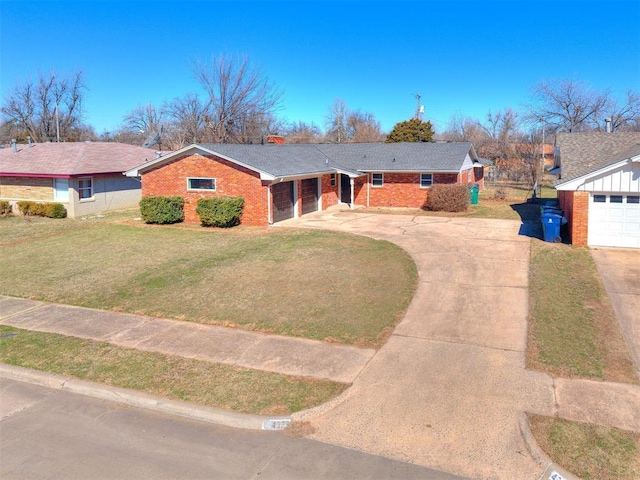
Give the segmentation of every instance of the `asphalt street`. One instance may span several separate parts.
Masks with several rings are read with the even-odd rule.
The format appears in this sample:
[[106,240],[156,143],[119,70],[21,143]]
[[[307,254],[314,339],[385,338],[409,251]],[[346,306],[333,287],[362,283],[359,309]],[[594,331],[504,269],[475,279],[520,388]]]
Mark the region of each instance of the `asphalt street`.
[[291,437],[282,432],[244,430],[210,424],[131,407],[116,403],[0,378],[0,479],[16,479],[214,479],[458,479],[463,478],[434,470],[312,440]]

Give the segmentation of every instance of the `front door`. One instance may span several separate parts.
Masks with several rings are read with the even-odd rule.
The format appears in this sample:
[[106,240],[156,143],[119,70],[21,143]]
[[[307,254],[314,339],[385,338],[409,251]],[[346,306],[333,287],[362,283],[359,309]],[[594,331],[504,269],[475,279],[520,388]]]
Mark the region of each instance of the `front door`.
[[344,174],[340,174],[341,180],[341,192],[340,199],[341,203],[351,204],[351,188],[350,177]]

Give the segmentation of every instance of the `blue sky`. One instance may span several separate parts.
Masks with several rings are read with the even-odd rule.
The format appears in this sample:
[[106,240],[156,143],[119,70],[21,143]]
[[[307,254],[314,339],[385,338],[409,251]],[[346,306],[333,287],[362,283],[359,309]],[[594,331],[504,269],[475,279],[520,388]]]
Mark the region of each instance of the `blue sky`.
[[190,92],[202,93],[192,74],[192,62],[221,54],[244,55],[285,92],[280,116],[290,121],[314,122],[322,128],[329,106],[339,97],[350,108],[373,113],[387,132],[396,123],[412,117],[416,106],[415,93],[421,94],[426,116],[440,132],[454,113],[483,119],[487,112],[510,107],[519,110],[528,101],[532,86],[541,80],[574,78],[598,90],[609,90],[620,99],[628,89],[640,90],[640,4],[637,0],[425,1],[239,1],[34,2],[1,0],[0,7],[0,92],[3,96],[18,82],[54,70],[62,75],[82,69],[88,89],[84,104],[85,118],[99,133],[119,127],[123,116],[140,104],[159,104]]

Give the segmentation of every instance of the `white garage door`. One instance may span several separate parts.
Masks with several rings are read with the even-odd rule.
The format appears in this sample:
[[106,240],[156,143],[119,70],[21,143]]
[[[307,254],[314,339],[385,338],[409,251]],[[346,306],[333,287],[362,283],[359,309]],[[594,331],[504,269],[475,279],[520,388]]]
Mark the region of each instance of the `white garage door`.
[[604,246],[640,248],[640,194],[591,194],[589,208],[588,244],[594,246]]

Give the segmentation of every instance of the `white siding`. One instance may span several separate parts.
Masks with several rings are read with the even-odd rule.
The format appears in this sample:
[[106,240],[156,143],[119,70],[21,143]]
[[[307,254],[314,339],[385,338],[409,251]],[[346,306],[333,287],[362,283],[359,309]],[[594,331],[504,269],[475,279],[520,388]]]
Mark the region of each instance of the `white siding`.
[[636,162],[626,164],[616,170],[595,176],[587,180],[578,190],[593,192],[625,192],[636,193],[640,192],[640,163]]

